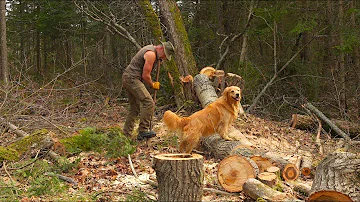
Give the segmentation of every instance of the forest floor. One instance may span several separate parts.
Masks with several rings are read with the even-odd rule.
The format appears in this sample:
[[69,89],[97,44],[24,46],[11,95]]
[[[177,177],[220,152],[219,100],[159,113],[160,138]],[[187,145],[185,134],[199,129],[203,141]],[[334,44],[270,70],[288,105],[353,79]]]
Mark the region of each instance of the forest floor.
[[[93,152],[83,152],[76,156],[68,156],[69,161],[80,158],[78,165],[72,172],[59,174],[72,178],[78,185],[63,182],[68,184],[66,195],[73,195],[76,202],[83,197],[75,197],[77,195],[90,194],[93,201],[136,201],[136,195],[143,193],[146,200],[157,200],[157,188],[149,184],[140,182],[133,174],[128,157],[108,158],[101,154]],[[319,154],[319,148],[315,142],[316,134],[291,128],[288,122],[276,122],[267,120],[248,114],[246,118],[238,118],[234,125],[257,149],[265,151],[274,151],[285,156],[300,155],[310,155],[314,160],[315,165],[329,153],[342,147],[341,142],[338,138],[321,134],[321,140],[324,152],[323,156]],[[75,134],[81,129],[87,127],[108,128],[116,126],[122,127],[129,105],[125,102],[110,103],[106,101],[106,103],[94,104],[81,112],[75,107],[64,108],[54,117],[38,109],[35,113],[30,113],[15,124],[22,125],[30,131],[45,128],[56,133],[58,139]],[[154,130],[158,135],[147,141],[138,142],[135,153],[131,155],[131,161],[136,172],[139,177],[156,181],[156,175],[152,165],[153,156],[160,153],[176,153],[178,144],[174,134],[169,133],[161,120],[163,111],[158,111],[154,121]],[[206,151],[200,151],[205,159],[204,163],[205,175],[204,187],[224,191],[217,179],[217,168],[222,159],[216,159]],[[253,201],[242,193],[219,193],[212,191],[204,191],[202,201]],[[39,196],[27,197],[24,193],[22,201],[61,201],[64,196]],[[14,141],[16,137],[8,133],[2,133],[0,139],[0,145],[5,146]],[[11,171],[6,172],[0,168],[1,182],[8,182],[13,180]],[[299,176],[300,181],[311,186],[312,179]],[[14,186],[20,186],[25,190],[30,186],[16,181]],[[284,187],[284,191],[292,195],[297,195],[291,189]],[[12,167],[8,162],[7,166]]]

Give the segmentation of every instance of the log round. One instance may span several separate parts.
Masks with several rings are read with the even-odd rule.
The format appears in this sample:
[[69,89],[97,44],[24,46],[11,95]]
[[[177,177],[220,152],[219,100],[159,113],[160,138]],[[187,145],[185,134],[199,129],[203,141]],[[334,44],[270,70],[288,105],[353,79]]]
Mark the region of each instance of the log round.
[[242,187],[246,180],[250,178],[255,178],[257,174],[256,171],[258,169],[255,163],[256,162],[250,162],[253,160],[237,155],[230,155],[221,161],[219,164],[217,175],[220,184],[226,191],[231,192],[238,192],[242,191]]
[[[330,154],[320,162],[321,163],[317,166],[311,190],[310,194],[310,198],[315,202],[317,198],[314,196],[320,196],[325,197],[325,196],[329,199],[333,198],[336,202],[338,195],[335,193],[339,192],[350,197],[354,201],[360,201],[360,155],[355,154],[347,152],[339,152]],[[316,193],[322,191],[321,195]]]
[[203,164],[204,162],[203,156],[196,154],[159,154],[154,157],[154,166],[158,183],[158,201],[201,201],[202,199],[203,188],[204,172]]
[[285,181],[292,181],[296,180],[299,176],[300,172],[299,170],[294,164],[290,163],[288,164],[284,167],[284,168],[282,172],[282,176]]

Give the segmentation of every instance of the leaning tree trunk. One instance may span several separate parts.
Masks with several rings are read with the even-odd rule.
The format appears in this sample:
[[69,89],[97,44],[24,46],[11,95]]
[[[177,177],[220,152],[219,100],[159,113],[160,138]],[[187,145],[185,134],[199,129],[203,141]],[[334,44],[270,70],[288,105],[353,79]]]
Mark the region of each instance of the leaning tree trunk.
[[204,161],[202,156],[198,154],[157,154],[154,159],[154,166],[158,183],[158,201],[202,201],[203,183],[204,178],[203,167],[203,163]]
[[[197,74],[196,66],[196,62],[191,49],[191,45],[189,41],[187,33],[182,19],[181,14],[177,6],[176,1],[159,0],[159,6],[163,22],[167,28],[170,37],[170,41],[174,43],[175,51],[175,60],[181,77],[185,77],[189,75],[193,75]],[[183,83],[183,89],[185,100],[195,100],[194,94],[192,90],[192,83],[191,82],[187,83]],[[173,74],[173,78],[179,79],[179,76]],[[180,107],[179,103],[176,104]]]
[[360,189],[359,191],[360,183],[360,156],[352,153],[344,152],[340,152],[338,153],[334,153],[329,155],[324,159],[320,163],[317,167],[314,179],[311,190],[310,201],[315,201],[321,199],[325,201],[350,201],[345,199],[349,197],[354,201],[360,201]]

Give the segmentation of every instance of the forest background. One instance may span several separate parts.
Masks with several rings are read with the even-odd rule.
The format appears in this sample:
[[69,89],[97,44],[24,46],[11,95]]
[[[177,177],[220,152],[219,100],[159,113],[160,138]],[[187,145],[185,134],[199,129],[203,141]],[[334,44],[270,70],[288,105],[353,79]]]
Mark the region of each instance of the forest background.
[[[175,57],[179,76],[196,75],[205,65],[240,75],[245,81],[242,104],[252,108],[247,112],[276,120],[289,119],[290,115],[302,110],[300,106],[305,101],[312,102],[329,117],[350,120],[358,123],[360,112],[360,73],[359,50],[360,39],[358,23],[360,14],[357,1],[201,1],[178,1],[176,6],[181,15],[174,21],[185,28],[184,32],[179,31],[176,35],[186,35],[179,42],[169,28],[166,15],[157,1],[59,1],[43,0],[38,1],[16,0],[7,2],[6,24],[9,78],[12,88],[2,89],[1,115],[15,117],[34,107],[26,104],[27,96],[48,96],[61,95],[58,100],[65,108],[75,103],[82,102],[85,106],[84,96],[93,96],[93,102],[118,101],[125,97],[121,87],[121,78],[122,72],[138,49],[146,44],[155,44],[162,40],[171,40],[178,49]],[[162,68],[161,79],[162,87],[158,96],[158,106],[175,103],[174,90],[169,83],[168,72],[177,80],[178,75],[169,69]],[[158,25],[150,20],[155,13],[163,33],[159,38],[154,30]],[[24,94],[20,95],[10,93],[19,88],[25,89]],[[255,99],[257,106],[251,106]],[[12,101],[19,99],[25,102]],[[191,61],[186,64],[182,60]]]

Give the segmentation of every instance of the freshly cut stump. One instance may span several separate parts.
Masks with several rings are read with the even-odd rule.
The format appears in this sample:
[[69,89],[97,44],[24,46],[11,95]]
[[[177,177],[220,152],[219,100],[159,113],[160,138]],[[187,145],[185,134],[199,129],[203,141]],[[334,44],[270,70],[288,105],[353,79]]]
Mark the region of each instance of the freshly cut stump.
[[232,155],[223,159],[219,164],[217,176],[220,184],[226,191],[231,192],[238,192],[242,191],[243,185],[247,179],[251,178],[255,178],[257,174],[255,170],[258,170],[257,165],[250,159],[237,155]]
[[154,166],[158,183],[158,201],[201,201],[202,199],[203,188],[204,172],[203,164],[204,162],[203,156],[196,154],[159,154],[154,157]]

